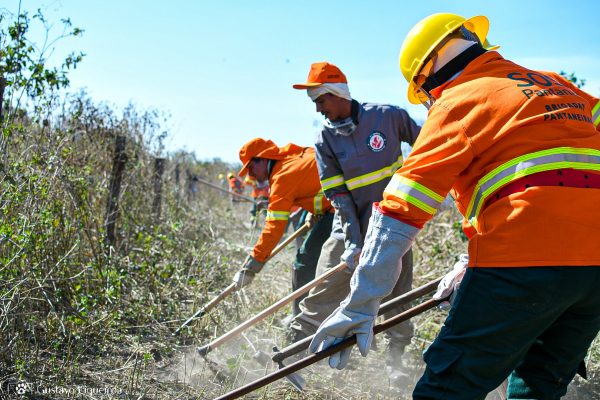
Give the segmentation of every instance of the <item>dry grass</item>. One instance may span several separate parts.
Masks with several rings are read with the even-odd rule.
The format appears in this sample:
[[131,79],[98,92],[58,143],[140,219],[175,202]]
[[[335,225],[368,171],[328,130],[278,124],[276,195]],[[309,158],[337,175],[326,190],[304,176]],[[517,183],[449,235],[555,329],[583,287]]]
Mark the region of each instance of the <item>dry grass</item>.
[[[69,398],[74,392],[91,399],[210,399],[274,370],[274,364],[260,365],[252,357],[256,348],[270,354],[272,346],[286,344],[280,320],[289,312],[289,306],[247,331],[244,336],[234,339],[211,352],[206,360],[196,354],[195,347],[206,343],[277,301],[290,291],[292,247],[276,256],[249,288],[228,298],[176,337],[171,334],[186,319],[227,285],[260,232],[250,227],[248,204],[230,205],[226,195],[201,185],[195,196],[188,191],[185,179],[188,172],[216,183],[215,177],[231,167],[219,162],[197,162],[191,154],[169,154],[164,180],[162,218],[158,220],[152,216],[153,191],[152,180],[152,132],[144,131],[144,114],[117,118],[86,101],[79,101],[50,127],[23,121],[8,128],[12,130],[1,179],[0,272],[0,395],[14,394],[14,385],[22,381],[37,398]],[[417,331],[408,355],[409,377],[401,384],[390,382],[383,370],[383,345],[364,359],[354,354],[351,368],[338,373],[321,362],[301,372],[308,384],[305,393],[298,393],[282,380],[247,396],[259,399],[407,399],[423,367],[421,353],[436,335],[446,314],[435,309],[414,319]],[[425,283],[446,272],[466,248],[457,226],[458,214],[451,208],[440,213],[421,233],[415,245],[415,286]],[[105,243],[104,216],[111,168],[113,143],[116,133],[128,135],[128,161],[122,189],[117,242],[111,248]],[[599,343],[594,344],[589,356],[590,383],[577,381],[570,398],[592,398],[600,393],[594,385],[600,369]],[[180,165],[180,181],[175,180],[175,165]]]
[[[284,379],[254,393],[247,398],[270,399],[409,399],[415,383],[424,368],[421,353],[436,335],[446,315],[444,311],[435,309],[414,318],[416,334],[406,359],[408,366],[408,377],[400,382],[391,382],[384,370],[385,354],[381,345],[365,359],[354,353],[350,367],[343,371],[332,370],[323,362],[303,370],[301,374],[308,383],[305,393],[298,393]],[[209,354],[208,359],[221,367],[220,371],[229,374],[224,380],[216,380],[214,372],[205,368],[202,374],[208,398],[220,395],[274,370],[276,366],[261,367],[252,357],[254,346],[269,354],[273,344],[284,343],[283,330],[277,320],[286,314],[281,312],[278,316],[249,329],[246,335],[251,341],[251,345],[243,338],[235,339]],[[415,286],[426,283],[448,271],[456,261],[458,254],[466,250],[466,244],[461,238],[458,226],[459,216],[452,208],[439,214],[434,221],[426,227],[415,244]],[[218,331],[218,335],[233,327],[240,321],[253,315],[285,295],[289,289],[288,272],[294,252],[289,251],[284,255],[276,257],[275,265],[270,265],[245,293],[251,307],[242,312],[240,320],[228,321],[224,318],[212,322],[225,325]],[[595,386],[577,378],[569,392],[567,399],[591,398],[600,393]],[[596,377],[598,364],[592,350],[589,364],[591,372]],[[238,306],[245,307],[245,303],[238,299],[231,299],[236,312],[240,313]],[[499,398],[496,393],[491,393],[487,398],[491,400]],[[225,315],[231,315],[231,311],[224,310]],[[273,288],[278,288],[280,293],[275,294]],[[593,376],[589,382],[595,382]],[[209,337],[203,343],[209,342]]]

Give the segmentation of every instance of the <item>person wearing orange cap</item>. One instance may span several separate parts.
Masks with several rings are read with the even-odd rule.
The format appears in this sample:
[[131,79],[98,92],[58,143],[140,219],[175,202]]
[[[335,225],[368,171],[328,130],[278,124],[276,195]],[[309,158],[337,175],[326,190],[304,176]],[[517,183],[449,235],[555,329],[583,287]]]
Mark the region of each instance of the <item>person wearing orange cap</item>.
[[[373,326],[381,300],[389,293],[402,267],[396,263],[410,247],[418,231],[431,219],[449,191],[464,218],[463,227],[469,239],[468,267],[455,269],[443,279],[434,298],[453,302],[440,333],[424,354],[426,369],[414,388],[413,399],[482,399],[508,377],[507,397],[511,399],[557,399],[564,395],[589,347],[600,330],[600,247],[596,241],[600,235],[600,100],[578,88],[556,73],[526,69],[483,47],[490,24],[484,15],[466,19],[455,14],[443,13],[428,16],[413,27],[404,40],[400,53],[400,68],[409,84],[408,98],[413,104],[424,103],[430,112],[410,155],[388,184],[380,202],[375,204],[361,257],[353,277],[351,293],[321,325],[309,348],[316,352],[356,333],[359,350],[366,357],[373,334]],[[345,350],[330,358],[330,366],[343,369],[351,352]]]
[[[260,182],[268,181],[270,190],[267,214],[262,232],[252,251],[247,257],[242,267],[236,274],[234,278],[237,288],[241,288],[249,284],[257,273],[262,269],[265,262],[283,235],[292,209],[296,206],[303,208],[318,218],[311,228],[297,254],[293,267],[292,286],[294,291],[314,279],[316,267],[322,245],[329,236],[333,217],[333,210],[330,203],[323,194],[318,175],[314,149],[309,147],[301,147],[291,143],[283,147],[278,147],[274,142],[257,137],[243,145],[239,153],[239,157],[243,165],[239,176],[249,175]],[[302,297],[294,301],[294,313],[299,312],[298,305]]]
[[[403,158],[401,146],[402,142],[412,145],[419,134],[419,128],[406,111],[396,106],[371,103],[360,103],[351,97],[346,76],[337,66],[327,62],[312,63],[306,83],[292,85],[296,89],[305,90],[316,106],[316,111],[325,116],[325,124],[315,143],[317,162],[322,186],[325,194],[336,209],[332,234],[326,243],[317,268],[319,274],[343,261],[348,265],[348,273],[336,275],[313,290],[300,306],[307,308],[293,321],[292,328],[311,334],[315,332],[318,326],[339,304],[350,291],[350,279],[360,254],[368,224],[373,202],[379,199],[392,175],[402,164]],[[412,322],[407,321],[388,332],[388,366],[397,374],[405,348],[410,342],[413,335]],[[394,282],[395,286],[391,296],[395,297],[410,290],[412,283],[412,253],[408,252],[404,259],[404,273]],[[400,306],[385,314],[389,317],[404,311],[408,306]]]

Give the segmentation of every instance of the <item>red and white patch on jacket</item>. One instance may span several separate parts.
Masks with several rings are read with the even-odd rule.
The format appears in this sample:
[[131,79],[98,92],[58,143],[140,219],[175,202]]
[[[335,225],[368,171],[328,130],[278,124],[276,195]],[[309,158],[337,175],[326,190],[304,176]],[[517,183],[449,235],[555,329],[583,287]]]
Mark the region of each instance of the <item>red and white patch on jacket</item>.
[[372,133],[371,133],[368,138],[367,140],[367,144],[370,150],[374,152],[379,152],[385,149],[387,140],[384,134],[380,132],[376,131]]

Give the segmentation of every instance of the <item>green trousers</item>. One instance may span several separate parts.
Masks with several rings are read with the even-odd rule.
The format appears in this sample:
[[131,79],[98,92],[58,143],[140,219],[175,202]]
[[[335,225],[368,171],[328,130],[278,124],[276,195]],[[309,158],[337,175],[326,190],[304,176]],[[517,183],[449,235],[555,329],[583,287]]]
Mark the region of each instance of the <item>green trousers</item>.
[[558,399],[564,395],[588,349],[600,329],[600,266],[576,267],[491,268],[468,268],[454,303],[439,335],[424,354],[426,370],[414,389],[413,399],[475,400],[483,398],[509,376],[507,399]]
[[[334,213],[327,213],[320,218],[309,231],[297,252],[295,261],[293,265],[292,278],[292,289],[294,291],[308,283],[314,279],[320,254],[324,243],[330,235],[332,227],[333,217]],[[306,294],[294,300],[293,307],[293,314],[296,315],[300,313],[299,303],[308,295]]]

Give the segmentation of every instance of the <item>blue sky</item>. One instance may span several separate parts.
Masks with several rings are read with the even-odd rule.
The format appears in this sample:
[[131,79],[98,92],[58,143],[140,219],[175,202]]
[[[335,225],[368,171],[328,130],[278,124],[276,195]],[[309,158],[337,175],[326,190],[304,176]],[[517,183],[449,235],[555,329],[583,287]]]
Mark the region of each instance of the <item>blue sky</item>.
[[[348,78],[352,96],[357,100],[396,104],[406,108],[415,120],[425,120],[425,107],[409,105],[406,99],[406,84],[398,68],[398,53],[405,35],[416,22],[434,12],[453,12],[464,16],[485,15],[490,19],[489,41],[502,46],[499,51],[503,56],[531,68],[571,72],[587,80],[584,89],[600,97],[600,49],[598,21],[600,1],[467,1],[433,0],[428,2],[335,0],[295,1],[246,1],[62,0],[22,0],[21,8],[32,13],[38,8],[58,27],[60,18],[70,17],[74,24],[86,30],[83,37],[58,43],[55,56],[66,50],[81,50],[87,54],[85,60],[70,76],[72,90],[86,88],[92,98],[120,107],[132,102],[141,108],[152,107],[170,113],[168,150],[183,149],[195,152],[200,159],[218,158],[235,163],[239,148],[244,142],[259,136],[272,139],[280,145],[292,142],[302,145],[311,145],[322,121],[305,92],[292,89],[291,84],[305,81],[311,62],[328,61],[339,66]],[[16,13],[19,1],[8,0],[0,8]]]

